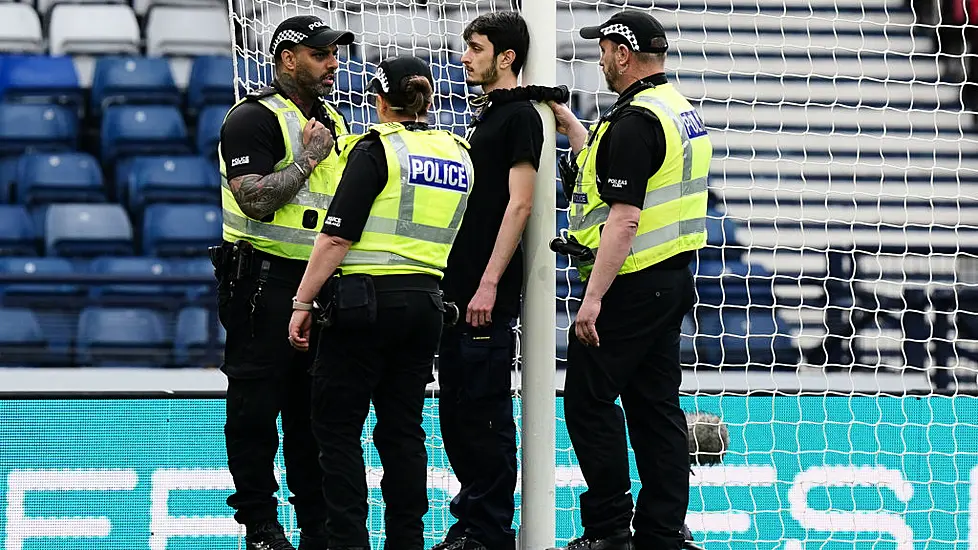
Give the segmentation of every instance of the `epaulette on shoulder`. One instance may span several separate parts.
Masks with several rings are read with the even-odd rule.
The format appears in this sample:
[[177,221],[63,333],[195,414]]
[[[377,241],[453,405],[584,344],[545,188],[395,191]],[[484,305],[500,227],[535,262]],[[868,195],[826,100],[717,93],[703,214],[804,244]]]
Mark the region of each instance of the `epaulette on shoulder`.
[[251,92],[246,95],[246,98],[249,100],[256,101],[276,94],[277,90],[273,87],[267,86]]
[[388,122],[386,123],[381,123],[370,126],[370,131],[374,132],[381,136],[392,134],[398,132],[404,128],[403,124],[396,122]]
[[468,141],[464,137],[454,133],[450,131],[450,135],[454,138],[454,140],[466,149],[470,149],[470,145]]

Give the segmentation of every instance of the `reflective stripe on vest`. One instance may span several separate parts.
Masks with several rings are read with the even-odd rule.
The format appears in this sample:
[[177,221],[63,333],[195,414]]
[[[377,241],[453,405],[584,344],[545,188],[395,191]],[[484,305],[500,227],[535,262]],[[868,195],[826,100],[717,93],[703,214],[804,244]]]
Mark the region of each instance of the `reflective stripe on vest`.
[[[411,183],[411,163],[409,146],[401,134],[409,131],[402,129],[394,132],[387,131],[380,134],[385,144],[385,152],[389,150],[396,158],[397,166],[388,166],[389,173],[387,185],[391,185],[395,178],[400,187],[397,208],[397,219],[371,214],[366,221],[364,232],[436,245],[440,247],[452,246],[466,210],[467,200],[474,178],[474,170],[466,147],[456,141],[460,161],[463,165],[468,183],[468,188],[458,199],[447,228],[414,222],[416,203],[416,186]],[[436,264],[406,257],[395,252],[357,249],[363,239],[352,247],[341,262],[341,267],[358,266],[413,266],[425,272],[441,274],[440,270],[447,260],[447,252]]]
[[[706,150],[700,153],[704,158],[694,159],[694,145],[688,129],[674,107],[647,92],[641,92],[631,101],[631,105],[647,108],[671,122],[677,133],[667,132],[667,141],[678,139],[672,146],[678,145],[682,148],[681,163],[681,176],[670,182],[669,172],[676,172],[677,165],[664,166],[649,178],[640,216],[639,230],[632,243],[631,250],[619,273],[639,270],[671,255],[651,249],[676,241],[675,253],[700,248],[705,240],[706,221],[705,212],[708,167],[712,149],[708,144]],[[597,161],[590,156],[595,154],[609,124],[606,122],[592,127],[591,131],[597,133],[597,139],[589,145],[580,165],[577,187],[578,192],[585,191],[588,204],[572,203],[568,229],[583,245],[589,246],[596,257],[600,242],[600,225],[606,222],[611,208],[600,199],[596,181],[584,181],[585,177],[594,179]],[[681,218],[673,223],[642,232],[642,227],[650,225],[650,210],[670,203],[675,205]],[[584,279],[589,274],[592,262],[574,261]],[[688,103],[679,93],[670,89],[657,92],[672,95],[680,107]],[[680,199],[696,197],[694,202],[684,204]],[[676,162],[680,159],[667,155],[665,162]],[[694,178],[695,166],[699,166],[698,175]],[[671,130],[663,119],[664,129]],[[651,252],[642,258],[642,252]],[[704,205],[700,214],[700,201]],[[689,212],[690,206],[695,212]]]
[[[270,222],[253,219],[244,214],[234,197],[227,180],[222,157],[222,198],[224,218],[223,231],[225,240],[245,239],[252,243],[256,249],[291,259],[308,259],[332,197],[327,193],[330,181],[338,176],[336,170],[337,154],[332,150],[328,157],[315,168],[294,197],[277,211]],[[292,103],[276,94],[260,98],[259,102],[274,113],[281,129],[286,147],[285,156],[274,166],[274,171],[280,171],[295,163],[302,150],[303,114]],[[324,104],[324,108],[334,123],[338,139],[347,133],[342,117],[329,104]],[[309,211],[316,212],[316,228],[305,228],[303,224]]]

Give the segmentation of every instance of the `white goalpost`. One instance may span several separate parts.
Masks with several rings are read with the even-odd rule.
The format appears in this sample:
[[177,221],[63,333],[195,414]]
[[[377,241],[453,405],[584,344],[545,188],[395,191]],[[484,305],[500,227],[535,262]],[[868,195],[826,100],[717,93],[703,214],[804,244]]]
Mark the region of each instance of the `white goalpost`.
[[[968,100],[960,72],[945,72],[948,56],[966,68],[974,58],[974,26],[959,27],[936,0],[516,0],[531,29],[531,48],[523,83],[570,86],[572,107],[587,124],[614,101],[599,70],[597,43],[579,38],[580,27],[598,24],[622,8],[651,10],[669,34],[668,77],[700,112],[714,144],[707,246],[694,264],[699,302],[682,327],[683,409],[721,415],[731,434],[723,466],[693,466],[688,523],[696,540],[709,550],[761,548],[974,548],[978,530],[978,401],[973,397],[978,361],[978,299],[978,146],[975,105]],[[525,236],[526,286],[515,391],[521,459],[517,520],[523,549],[540,550],[582,535],[577,497],[585,489],[564,425],[560,391],[569,328],[581,297],[582,285],[566,259],[549,252],[548,242],[566,223],[567,204],[556,181],[554,149],[566,151],[567,142],[555,136],[549,110],[540,106],[547,138],[530,225]],[[266,51],[274,27],[287,16],[312,13],[357,35],[356,46],[342,53],[334,100],[357,132],[376,120],[363,91],[380,58],[409,52],[430,59],[437,82],[431,124],[462,134],[469,119],[461,57],[463,27],[480,13],[514,8],[508,0],[228,0],[239,92],[269,83],[272,63]],[[425,412],[429,437],[431,510],[425,519],[427,545],[440,541],[452,520],[447,504],[458,487],[442,448],[435,398]],[[378,461],[367,427],[364,438],[370,485],[372,544],[383,540]],[[633,496],[641,488],[633,462]],[[283,491],[283,514],[290,514]]]

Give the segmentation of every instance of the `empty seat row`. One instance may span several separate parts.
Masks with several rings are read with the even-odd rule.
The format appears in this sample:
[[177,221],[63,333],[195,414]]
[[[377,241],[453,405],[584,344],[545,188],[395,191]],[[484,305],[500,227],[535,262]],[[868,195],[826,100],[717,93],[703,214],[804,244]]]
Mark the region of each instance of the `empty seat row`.
[[25,207],[17,205],[0,205],[0,255],[35,256],[42,248],[46,256],[91,257],[105,255],[131,256],[137,253],[163,257],[205,255],[208,247],[220,242],[222,231],[222,214],[219,206],[208,204],[152,204],[145,209],[140,229],[141,237],[138,242],[129,216],[124,208],[117,204],[54,204],[38,207],[33,217]]
[[[190,133],[181,111],[177,107],[158,105],[113,105],[105,110],[101,125],[100,160],[107,165],[127,156],[200,154],[210,158],[216,158],[221,126],[230,106],[207,106],[199,115],[195,137]],[[71,109],[56,105],[0,104],[0,155],[17,155],[31,150],[50,151],[78,150],[80,125],[77,115]]]
[[214,322],[206,309],[198,307],[183,308],[176,316],[171,327],[167,327],[163,316],[157,311],[141,308],[90,307],[81,311],[71,339],[75,344],[66,346],[50,336],[51,331],[45,329],[43,318],[27,308],[0,308],[0,364],[46,364],[50,361],[57,361],[53,366],[64,366],[74,351],[74,363],[80,366],[200,366],[208,350],[220,353],[227,335],[219,323]]
[[[138,20],[132,7],[124,4],[58,4],[51,9],[48,20],[47,41],[44,40],[41,18],[31,5],[22,3],[0,4],[0,47],[6,52],[42,53],[46,50],[53,55],[140,54],[143,50],[143,39]],[[231,51],[231,38],[227,10],[212,6],[162,6],[150,11],[145,26],[145,53],[151,56],[169,56],[229,55]]]
[[130,157],[115,165],[115,186],[106,181],[98,161],[86,152],[50,152],[45,153],[30,153],[0,161],[0,203],[9,202],[32,206],[51,203],[107,202],[113,197],[134,215],[140,215],[146,205],[157,203],[217,203],[220,196],[220,176],[213,163],[200,155]]

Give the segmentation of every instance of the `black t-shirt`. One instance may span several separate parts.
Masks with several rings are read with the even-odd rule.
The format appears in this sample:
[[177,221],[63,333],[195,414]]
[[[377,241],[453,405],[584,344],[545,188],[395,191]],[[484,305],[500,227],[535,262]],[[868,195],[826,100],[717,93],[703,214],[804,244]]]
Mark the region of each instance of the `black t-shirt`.
[[[608,204],[623,203],[642,208],[647,190],[648,179],[661,168],[665,157],[666,141],[661,123],[649,110],[633,107],[625,107],[613,120],[603,136],[596,153],[596,169],[598,192],[604,202]],[[616,103],[625,104],[648,85],[665,85],[668,81],[664,74],[660,73],[637,82],[624,91]],[[693,256],[693,252],[684,252],[651,266],[660,269],[676,269],[688,265]]]
[[[221,155],[225,162],[227,180],[245,175],[252,174],[264,176],[273,172],[276,164],[286,156],[285,142],[281,127],[275,114],[256,100],[250,100],[239,105],[230,112],[221,129],[220,136]],[[335,135],[334,123],[322,103],[317,103],[313,109],[313,116]],[[303,113],[309,119],[310,113]]]
[[[484,111],[469,137],[475,180],[461,227],[453,246],[441,286],[448,300],[454,301],[463,313],[477,290],[494,248],[498,232],[509,201],[509,171],[514,166],[527,161],[538,170],[543,144],[543,126],[539,115],[529,101],[513,101],[508,103],[492,104]],[[523,284],[523,254],[521,244],[516,250],[497,286],[496,301],[493,310],[493,319],[516,318],[521,314],[520,302]]]

